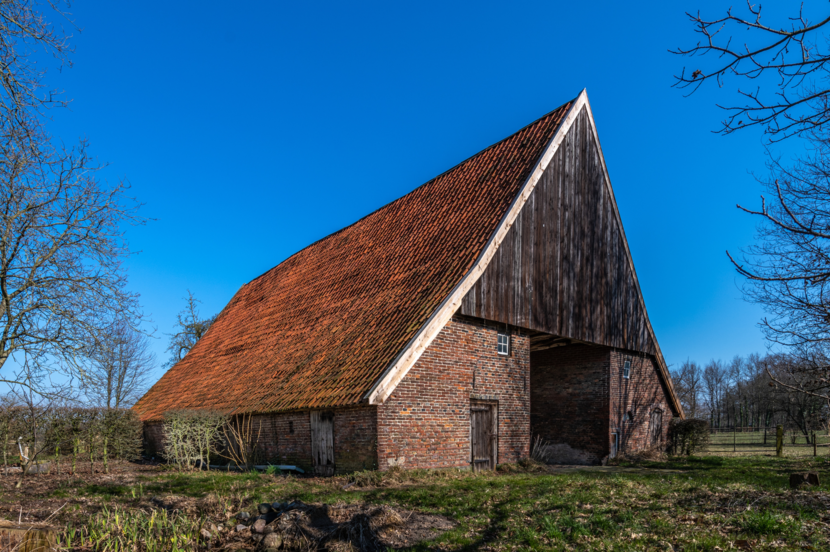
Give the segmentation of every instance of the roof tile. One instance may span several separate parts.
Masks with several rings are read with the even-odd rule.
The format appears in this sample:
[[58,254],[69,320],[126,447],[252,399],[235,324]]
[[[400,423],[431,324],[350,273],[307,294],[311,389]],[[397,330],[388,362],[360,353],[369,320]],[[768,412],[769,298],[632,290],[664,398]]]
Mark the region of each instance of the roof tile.
[[264,274],[243,286],[220,314],[211,328],[183,360],[170,369],[134,407],[143,420],[160,418],[167,410],[183,408],[212,408],[230,412],[266,412],[318,407],[332,407],[358,403],[477,260],[569,109],[570,102],[355,223],[303,249]]

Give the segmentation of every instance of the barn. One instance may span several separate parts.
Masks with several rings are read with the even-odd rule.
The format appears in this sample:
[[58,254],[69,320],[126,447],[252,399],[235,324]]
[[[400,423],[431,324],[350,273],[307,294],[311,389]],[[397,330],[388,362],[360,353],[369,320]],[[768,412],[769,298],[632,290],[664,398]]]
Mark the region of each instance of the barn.
[[181,409],[213,409],[234,415],[246,415],[255,424],[261,463],[294,464],[321,475],[390,467],[487,469],[527,457],[536,439],[555,463],[597,464],[621,452],[664,444],[670,417],[684,416],[647,314],[606,167],[586,91],[578,97],[357,222],[301,250],[239,290],[196,346],[158,381],[134,407],[144,422],[148,448],[162,447],[161,421],[166,411]]

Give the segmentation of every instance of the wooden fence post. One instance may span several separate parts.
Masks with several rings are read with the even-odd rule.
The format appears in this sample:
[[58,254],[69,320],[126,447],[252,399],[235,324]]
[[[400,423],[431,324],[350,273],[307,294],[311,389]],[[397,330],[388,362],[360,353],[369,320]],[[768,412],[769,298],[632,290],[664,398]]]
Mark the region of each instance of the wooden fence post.
[[784,436],[783,425],[777,425],[776,444],[776,456],[780,457],[783,456],[783,444]]
[[817,456],[817,442],[816,433],[814,432],[812,432],[812,436],[813,446],[814,457]]

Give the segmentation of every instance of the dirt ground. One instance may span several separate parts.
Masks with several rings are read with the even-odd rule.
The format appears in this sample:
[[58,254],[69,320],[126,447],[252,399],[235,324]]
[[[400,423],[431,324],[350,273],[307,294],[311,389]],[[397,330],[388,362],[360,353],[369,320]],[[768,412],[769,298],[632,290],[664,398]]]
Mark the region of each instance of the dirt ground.
[[[284,550],[381,550],[405,547],[434,537],[454,527],[455,523],[447,518],[406,509],[364,504],[307,504],[295,502],[283,509],[272,510],[266,515],[259,515],[256,505],[238,495],[229,497],[210,493],[200,497],[150,490],[163,474],[175,475],[163,466],[151,463],[119,463],[110,465],[109,473],[103,473],[102,465],[91,471],[88,464],[74,474],[67,467],[50,473],[27,475],[19,490],[20,471],[4,473],[0,467],[0,518],[25,524],[47,524],[54,527],[81,525],[92,516],[117,504],[130,510],[148,512],[159,508],[173,514],[183,514],[192,519],[204,519],[206,528],[211,531],[212,550],[241,550],[268,549],[265,538],[279,539]],[[234,516],[240,511],[248,512],[251,519],[239,520]],[[263,519],[259,526],[255,526],[256,519]],[[325,484],[336,481],[328,478]]]
[[5,474],[0,466],[0,517],[14,521],[33,522],[68,520],[74,517],[81,519],[100,510],[101,504],[77,493],[79,487],[105,488],[110,486],[133,485],[140,476],[153,476],[162,473],[162,469],[158,464],[122,463],[110,463],[108,474],[103,472],[103,466],[96,466],[92,472],[88,464],[73,474],[68,466],[61,466],[58,471],[53,466],[50,473],[26,475],[20,488],[15,488],[21,478],[20,469]]

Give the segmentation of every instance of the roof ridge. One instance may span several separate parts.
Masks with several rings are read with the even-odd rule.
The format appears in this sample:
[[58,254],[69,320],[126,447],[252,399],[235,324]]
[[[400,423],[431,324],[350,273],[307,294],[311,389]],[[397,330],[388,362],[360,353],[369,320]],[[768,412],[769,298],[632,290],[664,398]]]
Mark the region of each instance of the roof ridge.
[[286,262],[308,249],[345,231],[361,222],[367,218],[405,199],[417,191],[479,156],[510,139],[546,118],[575,102],[579,95],[539,117],[502,139],[488,146],[437,175],[403,195],[377,208],[351,223],[306,245],[264,272],[253,278],[241,286],[240,290],[248,285],[265,276]]

